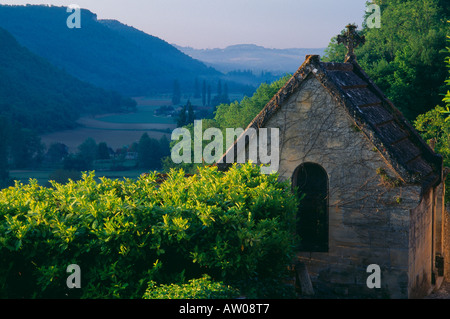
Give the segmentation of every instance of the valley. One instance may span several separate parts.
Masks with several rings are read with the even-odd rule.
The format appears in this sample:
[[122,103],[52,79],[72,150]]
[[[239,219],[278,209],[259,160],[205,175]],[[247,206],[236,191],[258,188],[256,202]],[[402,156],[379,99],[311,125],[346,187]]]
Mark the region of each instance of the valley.
[[53,143],[62,143],[66,144],[70,151],[75,151],[78,146],[88,138],[93,138],[97,143],[104,142],[114,150],[131,144],[138,141],[143,133],[148,133],[150,137],[153,137],[158,139],[165,135],[170,139],[170,133],[176,126],[176,121],[173,117],[159,116],[155,116],[153,112],[157,109],[157,105],[147,105],[137,104],[137,112],[127,113],[110,113],[93,116],[86,116],[82,117],[77,121],[78,127],[74,129],[59,131],[41,135],[42,142],[48,147]]
[[[77,120],[78,128],[53,132],[40,135],[41,141],[47,150],[54,144],[60,143],[65,145],[69,154],[75,154],[82,143],[89,139],[93,139],[97,143],[104,143],[115,152],[124,149],[129,149],[134,143],[138,143],[144,132],[150,137],[159,140],[165,135],[170,141],[170,133],[176,126],[176,119],[169,116],[155,116],[154,112],[158,107],[171,104],[171,100],[164,97],[155,98],[139,97],[134,99],[137,103],[136,111],[128,113],[106,113],[93,116],[85,115]],[[138,161],[135,154],[128,154],[120,163],[120,169],[114,168],[118,161],[117,156],[112,154],[110,159],[95,160],[92,167],[96,174],[96,178],[105,177],[114,179],[137,178],[143,173],[150,170],[138,167]],[[36,179],[40,185],[48,185],[48,182],[57,171],[65,169],[60,161],[59,163],[45,164],[38,169],[23,169],[10,171],[10,177],[23,183],[27,183],[30,179]]]

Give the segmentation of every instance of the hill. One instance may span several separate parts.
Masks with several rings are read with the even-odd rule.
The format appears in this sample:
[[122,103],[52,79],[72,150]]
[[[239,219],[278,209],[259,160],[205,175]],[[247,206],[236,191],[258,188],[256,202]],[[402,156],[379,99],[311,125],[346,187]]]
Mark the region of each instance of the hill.
[[76,78],[64,71],[54,66],[42,57],[38,56],[19,44],[9,32],[0,27],[0,88],[0,114],[12,122],[39,132],[45,132],[75,127],[75,120],[83,113],[95,113],[116,112],[135,106],[135,102],[130,99],[123,98],[119,94],[95,87]]
[[20,6],[0,5],[0,26],[7,30],[24,46],[80,79],[106,89],[114,90],[128,96],[148,95],[152,93],[171,92],[175,78],[184,86],[194,86],[195,77],[202,78],[221,76],[219,72],[188,56],[164,41],[116,21],[106,21],[98,20],[96,14],[86,9],[81,9],[81,29],[68,29],[66,22],[69,15],[64,7],[30,5]]
[[272,49],[250,44],[242,44],[225,47],[224,49],[214,48],[216,49],[196,49],[189,47],[176,47],[186,54],[205,63],[206,64],[222,72],[228,72],[236,70],[249,70],[255,72],[270,72],[278,74],[291,73],[296,71],[304,59],[305,55],[310,54],[315,54],[324,55],[324,48],[311,48]]

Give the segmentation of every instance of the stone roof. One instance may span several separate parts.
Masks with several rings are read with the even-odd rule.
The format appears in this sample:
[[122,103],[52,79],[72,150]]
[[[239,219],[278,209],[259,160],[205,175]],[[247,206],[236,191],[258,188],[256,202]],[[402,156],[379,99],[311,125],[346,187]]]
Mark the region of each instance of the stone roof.
[[[354,59],[344,63],[329,63],[321,62],[318,55],[307,55],[305,61],[291,78],[267,104],[248,126],[257,129],[264,126],[267,121],[296,90],[309,75],[313,74],[353,119],[356,125],[370,140],[386,160],[406,183],[420,184],[425,188],[439,183],[442,179],[442,157],[434,152],[395,106],[386,97],[362,69]],[[217,164],[220,169],[226,169],[225,154]],[[237,140],[232,147],[237,148]]]

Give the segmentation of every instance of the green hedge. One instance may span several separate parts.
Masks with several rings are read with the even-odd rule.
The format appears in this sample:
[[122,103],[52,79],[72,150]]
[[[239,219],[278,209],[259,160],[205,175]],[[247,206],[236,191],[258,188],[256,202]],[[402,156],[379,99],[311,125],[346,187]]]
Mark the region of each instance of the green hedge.
[[[188,284],[190,280],[208,275],[212,282],[223,282],[226,286],[231,285],[250,297],[276,297],[284,294],[279,283],[293,255],[294,240],[292,235],[297,202],[290,190],[290,184],[277,182],[277,175],[260,175],[258,166],[248,165],[234,167],[226,172],[220,172],[214,167],[200,167],[198,174],[186,178],[182,170],[172,170],[162,183],[154,172],[135,180],[114,180],[103,178],[97,182],[93,172],[83,174],[82,180],[65,184],[52,183],[52,187],[41,187],[32,179],[28,185],[18,184],[0,192],[0,298],[141,298],[151,296],[151,288]],[[81,270],[81,289],[67,289],[66,280],[69,275],[65,270],[69,264],[78,264]]]
[[150,283],[145,294],[144,293],[143,299],[230,299],[239,297],[239,292],[235,289],[220,282],[214,282],[208,275],[204,275],[202,278],[189,280],[190,281],[186,284],[157,285],[153,282]]

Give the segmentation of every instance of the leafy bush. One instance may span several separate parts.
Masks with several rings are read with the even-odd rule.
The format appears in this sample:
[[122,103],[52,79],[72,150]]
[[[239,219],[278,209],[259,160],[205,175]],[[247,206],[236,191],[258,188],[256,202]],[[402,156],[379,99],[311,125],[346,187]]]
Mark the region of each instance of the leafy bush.
[[[179,284],[206,274],[214,281],[238,288],[242,294],[254,297],[276,296],[278,287],[272,283],[283,277],[293,254],[293,219],[297,208],[297,201],[287,182],[279,183],[276,175],[261,175],[258,167],[248,164],[234,167],[226,172],[219,172],[216,167],[200,167],[198,173],[187,178],[182,170],[172,170],[163,181],[155,172],[141,177],[137,180],[114,180],[103,178],[98,183],[93,173],[85,173],[80,181],[70,181],[64,185],[53,182],[52,188],[40,187],[35,180],[26,185],[19,183],[0,192],[0,298],[140,298],[152,295],[147,288],[162,285]],[[67,267],[71,264],[78,264],[81,270],[81,289],[70,289],[66,287]]]
[[238,297],[239,295],[237,290],[220,282],[213,282],[209,276],[205,274],[202,278],[189,280],[188,284],[179,284],[161,285],[157,286],[154,282],[151,282],[143,298],[144,299],[228,299]]

